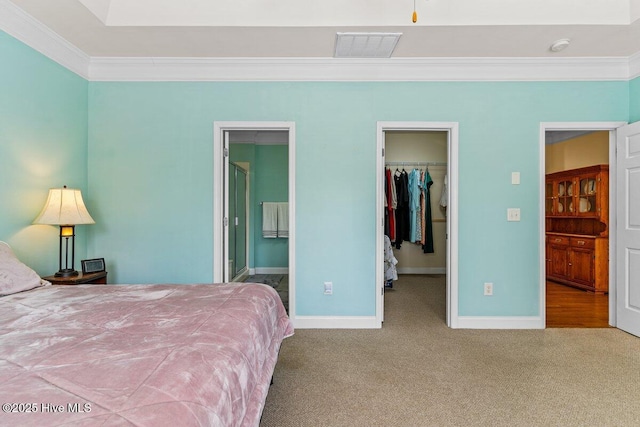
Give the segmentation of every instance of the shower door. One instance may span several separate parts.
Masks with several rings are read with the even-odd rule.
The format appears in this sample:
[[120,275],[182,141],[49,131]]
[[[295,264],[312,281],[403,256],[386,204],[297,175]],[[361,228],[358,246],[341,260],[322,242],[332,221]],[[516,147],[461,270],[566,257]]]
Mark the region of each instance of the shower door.
[[247,261],[247,239],[248,235],[247,231],[248,227],[247,208],[247,172],[236,164],[229,162],[228,175],[228,210],[229,214],[228,241],[228,263],[229,279],[233,280],[248,270]]

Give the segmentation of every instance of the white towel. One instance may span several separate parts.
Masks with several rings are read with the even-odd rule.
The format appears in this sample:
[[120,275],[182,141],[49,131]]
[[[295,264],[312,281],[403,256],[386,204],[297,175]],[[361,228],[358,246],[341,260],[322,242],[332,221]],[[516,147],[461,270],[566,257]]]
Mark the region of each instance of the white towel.
[[262,234],[264,238],[276,238],[278,235],[278,203],[268,202],[263,202],[262,210],[263,210],[262,230]]
[[277,237],[282,238],[289,238],[289,213],[288,202],[277,203]]

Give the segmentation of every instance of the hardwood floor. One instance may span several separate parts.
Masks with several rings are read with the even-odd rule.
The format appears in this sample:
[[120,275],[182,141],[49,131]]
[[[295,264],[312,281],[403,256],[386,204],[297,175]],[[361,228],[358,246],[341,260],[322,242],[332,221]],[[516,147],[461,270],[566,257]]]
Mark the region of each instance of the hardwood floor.
[[546,326],[549,328],[561,328],[565,327],[582,328],[605,328],[609,327],[608,320],[609,311],[608,302],[608,295],[599,295],[553,282],[548,280],[546,283]]

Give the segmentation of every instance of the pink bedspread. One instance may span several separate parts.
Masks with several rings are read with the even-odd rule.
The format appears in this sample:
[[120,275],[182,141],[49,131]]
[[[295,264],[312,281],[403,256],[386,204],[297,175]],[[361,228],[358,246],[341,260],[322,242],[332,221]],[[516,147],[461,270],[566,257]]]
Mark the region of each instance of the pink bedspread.
[[113,285],[50,286],[0,298],[0,401],[3,405],[0,425],[41,426],[67,425],[72,426],[258,426],[282,339],[293,334],[293,329],[278,295],[270,286],[255,284],[220,284],[216,285]]

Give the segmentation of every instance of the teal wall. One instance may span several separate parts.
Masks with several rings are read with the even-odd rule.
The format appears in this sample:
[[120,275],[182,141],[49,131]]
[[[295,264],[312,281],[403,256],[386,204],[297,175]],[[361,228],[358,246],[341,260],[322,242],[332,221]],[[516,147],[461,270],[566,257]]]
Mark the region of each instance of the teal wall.
[[[96,225],[79,227],[79,256],[105,256],[112,279],[119,283],[210,282],[213,276],[213,122],[218,121],[293,121],[296,126],[296,298],[298,315],[374,315],[376,121],[450,121],[459,123],[459,314],[465,316],[538,316],[539,242],[539,122],[564,121],[623,121],[640,118],[639,81],[625,82],[419,82],[396,83],[280,82],[209,83],[205,82],[89,83],[0,32],[0,161],[1,239],[9,241],[21,258],[45,275],[56,268],[57,231],[54,227],[29,225],[43,204],[48,188],[65,184],[82,188]],[[522,208],[522,222],[510,223],[505,219],[508,206]],[[482,282],[494,282],[494,297],[482,297]],[[328,298],[321,294],[323,281],[334,282],[334,295]],[[521,171],[521,186],[510,185],[510,172]]]
[[630,111],[629,116],[629,124],[640,120],[640,77],[637,77],[629,82],[629,94],[630,92],[629,99],[630,103],[629,108]]
[[[116,266],[117,282],[204,282],[212,280],[213,121],[291,121],[296,123],[296,298],[298,315],[374,315],[376,121],[459,121],[460,136],[459,155],[459,314],[469,316],[530,316],[539,315],[539,181],[539,123],[550,121],[625,121],[629,115],[629,95],[627,82],[417,83],[333,83],[311,82],[213,83],[197,82],[103,83],[89,83],[89,185],[92,194],[100,194],[95,215],[99,225],[92,227],[91,245]],[[521,207],[522,222],[506,222],[507,207]],[[482,297],[482,282],[494,282],[494,297]],[[322,282],[333,281],[334,293],[330,299],[322,295]],[[510,185],[510,172],[521,171],[522,185]]]
[[[42,208],[46,200],[49,188],[66,186],[82,189],[86,205],[91,213],[93,198],[87,192],[87,97],[88,83],[80,77],[21,43],[0,30],[0,239],[9,243],[21,260],[32,267],[41,275],[49,275],[58,270],[58,227],[31,224]],[[76,260],[86,257],[86,229],[92,226],[77,226]]]
[[247,162],[251,163],[250,172],[250,219],[249,223],[250,231],[249,247],[250,259],[249,268],[277,268],[288,267],[288,239],[266,239],[262,237],[262,208],[260,203],[264,201],[279,202],[288,201],[288,145],[260,145],[240,143],[230,145],[230,160],[236,162]]

